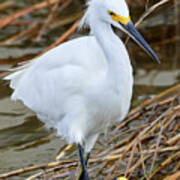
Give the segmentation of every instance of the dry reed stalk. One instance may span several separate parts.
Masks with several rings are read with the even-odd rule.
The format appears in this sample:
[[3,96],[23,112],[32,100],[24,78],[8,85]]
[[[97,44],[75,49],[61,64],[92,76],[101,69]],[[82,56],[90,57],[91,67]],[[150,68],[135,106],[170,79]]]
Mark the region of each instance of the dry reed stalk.
[[63,42],[68,38],[69,38],[69,37],[73,32],[74,34],[74,32],[77,28],[80,20],[77,20],[63,35],[59,37],[57,41],[50,46],[42,52],[39,56],[45,53],[51,49],[52,49],[57,46]]
[[[161,1],[155,4],[151,7],[150,8],[146,8],[146,11],[139,19],[135,24],[135,27],[138,27],[144,20],[144,19],[154,12],[155,10],[166,3],[170,1],[173,1],[171,0],[161,0]],[[127,44],[129,40],[130,37],[128,36],[125,42],[125,44]]]
[[32,175],[25,179],[28,180],[33,180],[38,178],[42,176],[45,172],[39,172],[39,173]]
[[142,166],[143,172],[144,172],[144,176],[146,176],[146,172],[145,159],[143,153],[142,145],[140,141],[138,144],[140,151],[140,158]]
[[[73,166],[77,166],[77,165],[76,161],[75,163],[71,163],[63,166],[63,167],[56,166],[53,168],[49,168],[51,169],[44,170],[33,175],[29,176],[26,180],[36,180],[36,179],[46,175],[47,174],[56,172],[62,169],[63,169]],[[68,173],[65,174],[68,175],[69,175],[69,171]],[[44,179],[46,179],[45,176]]]
[[38,170],[42,170],[51,168],[56,167],[61,165],[62,166],[67,164],[69,165],[73,165],[78,163],[76,161],[72,162],[74,161],[62,161],[60,162],[52,162],[48,164],[37,165],[25,168],[22,168],[18,170],[12,171],[8,173],[0,174],[0,179],[10,178],[8,177],[10,177],[19,175],[25,173],[34,171]]
[[17,12],[4,18],[1,18],[0,21],[1,22],[0,25],[0,29],[1,29],[13,22],[15,20],[25,15],[33,12],[46,7],[49,5],[50,2],[51,6],[52,5],[56,3],[60,3],[63,1],[61,0],[50,0],[49,3],[47,1],[46,1],[39,3],[36,4],[28,8]]
[[[124,145],[131,141],[132,140],[134,136],[134,134],[132,135],[129,137],[128,137],[117,143],[112,147],[111,147],[99,152],[98,154],[97,152],[97,156],[101,157],[101,156],[105,155],[110,152],[113,151],[112,153],[117,154],[125,150],[126,146]],[[108,144],[110,144],[109,141]],[[123,146],[122,148],[120,147]]]
[[[31,34],[32,33],[36,32],[36,31],[40,29],[36,28],[43,23],[39,21],[39,22],[32,23],[22,24],[19,25],[23,25],[29,25],[27,26],[32,25],[27,29],[26,29],[23,31],[17,34],[13,35],[9,38],[4,41],[0,42],[0,44],[1,46],[12,45],[13,41],[17,41],[15,40],[20,39]],[[44,26],[42,27],[50,25],[49,26],[48,28],[49,30],[62,26],[66,26],[64,25],[70,24],[77,20],[77,19],[81,18],[82,14],[83,13],[78,13],[74,15],[73,16],[73,17],[68,18],[70,17],[65,18],[62,20],[58,22],[53,22],[55,23],[48,24],[48,22],[45,22]],[[46,29],[47,31],[47,27],[45,28],[40,30],[39,35],[36,35],[37,37],[36,36],[37,41],[43,34]],[[29,60],[31,59],[27,59],[27,61]],[[6,64],[9,62],[5,62]],[[1,75],[0,73],[0,77],[1,79]],[[65,1],[64,5],[66,3]],[[68,0],[71,1],[73,0]],[[41,36],[39,37],[37,36],[39,36]],[[49,17],[50,19],[50,16]],[[49,21],[50,23],[50,20]]]
[[[180,170],[180,162],[179,160],[173,169],[173,172],[176,172]],[[179,149],[180,149],[180,148],[179,147]]]
[[[157,102],[161,100],[166,98],[165,103],[167,103],[171,102],[172,99],[170,99],[175,97],[172,97],[172,94],[176,94],[174,95],[179,96],[180,94],[180,84],[176,84],[178,85],[171,87],[173,88],[167,89],[167,90],[163,92],[151,99],[149,99],[142,103],[142,104],[135,108],[131,111],[130,112],[127,116],[128,118],[137,113],[141,112],[142,108],[143,110],[145,106],[146,107],[154,102]],[[169,101],[168,99],[167,101],[167,97],[170,97]],[[119,129],[119,127],[115,128],[118,129]],[[121,125],[120,127],[122,127]],[[127,123],[127,120],[126,121]]]
[[[180,127],[180,121],[174,128],[172,132],[175,133]],[[176,115],[180,118],[180,114]]]
[[[128,174],[128,178],[129,178],[133,175],[132,174],[135,170],[136,169],[140,166],[141,166],[142,163],[140,158],[129,170],[127,173]],[[151,156],[150,155],[146,155],[145,157],[144,155],[144,161],[148,160]]]
[[[58,6],[58,3],[56,3],[56,5],[55,3],[51,9],[50,7],[51,12],[48,17],[44,24],[40,30],[38,35],[36,39],[38,41],[39,41],[48,27],[51,22],[55,16]],[[68,8],[68,5],[73,1],[71,0],[66,0],[68,1],[64,1],[64,4],[63,2],[61,6],[58,10],[58,12],[59,12],[63,11],[67,6]]]
[[112,178],[112,172],[116,170],[125,154],[127,154],[131,148],[138,144],[138,142],[143,140],[144,139],[148,136],[148,131],[150,130],[157,125],[157,122],[158,124],[160,120],[168,114],[171,110],[171,108],[170,108],[163,113],[154,121],[147,127],[141,132],[140,132],[138,136],[133,140],[132,141],[128,146],[127,148],[123,153],[122,159],[121,157],[118,161],[117,161],[113,167],[111,172],[108,175],[106,179],[108,179],[106,180],[110,179],[111,176]]
[[169,176],[163,180],[179,180],[180,176],[180,171],[177,172],[173,174],[174,175]]
[[23,145],[19,148],[17,148],[17,150],[21,150],[30,148],[36,146],[40,144],[42,144],[46,142],[48,142],[53,138],[51,137],[55,137],[54,136],[53,132],[52,134],[50,134],[47,136],[40,138],[37,140],[30,142],[27,143]]
[[135,25],[138,26],[142,23],[147,16],[148,16],[158,8],[166,3],[167,3],[172,0],[161,0],[161,1],[155,4],[151,7],[146,9],[146,11],[140,18],[136,23]]
[[159,150],[153,149],[151,148],[147,150],[143,150],[142,153],[143,154],[148,154],[155,153],[156,150],[159,154],[160,153],[165,152],[176,151],[180,149],[180,145],[178,146],[174,146],[165,148],[157,149]]
[[[180,36],[176,35],[178,36],[174,36],[174,37],[161,40],[162,41],[154,42],[150,43],[151,47],[153,47],[158,46],[158,47],[167,45],[172,44],[178,44],[180,40]],[[136,51],[141,50],[141,47],[137,46],[132,48],[130,46],[129,50],[132,52],[130,53],[138,52]]]
[[[159,147],[162,137],[162,135],[164,128],[164,119],[161,123],[161,126],[158,138],[156,144],[155,152],[154,155],[150,170],[150,177],[152,173],[154,168],[156,159],[157,159]],[[151,180],[149,178],[148,176],[148,180]]]
[[27,29],[26,29],[23,31],[15,35],[14,35],[11,37],[2,42],[0,42],[1,47],[2,46],[5,46],[10,44],[14,41],[18,39],[22,38],[27,35],[33,32],[34,34],[34,32],[37,28],[39,25],[39,24],[40,23],[36,22],[32,24],[31,27],[30,27]]
[[177,141],[180,141],[180,133],[176,135],[167,141],[167,144],[171,146],[177,143]]
[[[163,39],[162,41],[156,42],[151,43],[151,45],[152,47],[157,46],[163,46],[169,44],[173,44],[171,43],[175,44],[179,44],[178,43],[180,40],[180,36],[177,35],[171,38]],[[135,50],[137,50],[136,47]]]
[[129,170],[132,163],[135,152],[138,144],[139,144],[140,140],[138,139],[139,140],[135,142],[132,148],[128,162],[125,173],[125,177],[127,177],[127,174]]
[[[180,146],[169,148],[171,147],[167,148],[161,149],[156,150],[158,149],[152,149],[154,145],[150,147],[151,150],[142,151],[142,153],[141,155],[141,151],[139,155],[141,156],[143,154],[145,154],[145,158],[142,160],[146,161],[146,160],[151,158],[153,156],[150,154],[154,153],[156,153],[159,152],[157,153],[171,151],[176,151],[180,149]],[[137,169],[138,166],[140,166],[140,162],[141,158],[140,161],[138,158],[138,160],[133,167],[130,167],[132,168],[126,173],[130,175],[127,177],[131,177],[131,176],[135,169]],[[147,176],[146,174],[143,175]],[[152,171],[153,170],[149,171],[152,172]],[[149,179],[148,176],[147,178]]]
[[172,123],[175,118],[176,116],[177,118],[177,116],[180,111],[180,106],[178,106],[179,108],[178,109],[174,108],[173,109],[170,115],[168,115],[166,124],[165,125],[165,131],[167,127]]
[[64,17],[58,21],[53,23],[49,25],[49,30],[57,28],[63,26],[70,24],[73,24],[76,20],[81,18],[83,14],[82,12],[80,12]]
[[1,72],[0,74],[0,78],[2,78],[8,75],[10,73],[8,72]]
[[43,36],[44,32],[49,25],[55,15],[56,11],[58,7],[58,3],[56,3],[56,5],[55,3],[51,9],[50,7],[51,12],[48,17],[46,21],[44,23],[41,29],[40,29],[38,34],[36,38],[36,41],[40,41],[42,36]]
[[10,0],[6,0],[5,2],[0,4],[0,11],[2,11],[11,7],[14,5],[14,1]]
[[150,179],[154,177],[154,175],[158,173],[162,170],[166,168],[169,164],[173,163],[174,160],[178,160],[180,157],[180,151],[178,151],[176,152],[166,159],[160,166],[160,167],[155,170],[151,175],[152,176],[149,176]]

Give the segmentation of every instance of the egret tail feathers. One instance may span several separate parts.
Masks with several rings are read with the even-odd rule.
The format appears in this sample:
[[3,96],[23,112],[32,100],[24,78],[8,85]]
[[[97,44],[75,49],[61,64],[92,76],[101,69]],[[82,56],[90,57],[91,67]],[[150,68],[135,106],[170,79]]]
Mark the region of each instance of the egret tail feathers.
[[17,87],[21,78],[26,71],[34,62],[32,61],[29,62],[24,64],[16,68],[11,68],[13,69],[7,70],[11,73],[3,78],[5,80],[9,80],[10,82],[10,87],[15,90]]

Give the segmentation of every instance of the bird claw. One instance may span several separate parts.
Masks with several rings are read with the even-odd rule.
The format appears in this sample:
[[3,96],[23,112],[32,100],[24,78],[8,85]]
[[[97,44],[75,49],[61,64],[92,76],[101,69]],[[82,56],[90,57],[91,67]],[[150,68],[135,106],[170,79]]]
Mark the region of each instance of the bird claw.
[[87,172],[82,172],[82,173],[79,178],[78,180],[90,180],[90,179]]

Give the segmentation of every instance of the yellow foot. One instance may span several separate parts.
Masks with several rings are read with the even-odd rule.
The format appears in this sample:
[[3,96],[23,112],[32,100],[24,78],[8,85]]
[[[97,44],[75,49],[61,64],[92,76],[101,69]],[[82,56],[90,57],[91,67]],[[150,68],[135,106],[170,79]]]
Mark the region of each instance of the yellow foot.
[[66,146],[64,150],[59,153],[56,158],[56,160],[60,160],[66,153],[66,152],[70,151],[73,147],[73,145],[70,145]]
[[116,179],[118,180],[129,180],[125,177],[120,177],[118,178]]

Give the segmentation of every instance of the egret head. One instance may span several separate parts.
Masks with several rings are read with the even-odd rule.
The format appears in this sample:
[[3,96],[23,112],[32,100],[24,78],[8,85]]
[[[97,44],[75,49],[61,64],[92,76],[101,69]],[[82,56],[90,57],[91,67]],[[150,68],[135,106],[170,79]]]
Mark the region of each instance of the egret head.
[[116,16],[118,15],[123,19],[121,19],[123,22],[129,18],[129,10],[125,1],[126,0],[88,0],[87,3],[87,7],[88,5],[87,11],[83,19],[82,24],[90,25],[94,23],[92,22],[97,22],[97,20],[99,20],[115,26],[119,28],[119,21]]
[[88,8],[86,13],[82,21],[80,26],[88,25],[91,27],[96,23],[103,22],[107,24],[111,25],[125,32],[126,33],[137,43],[155,60],[160,64],[160,60],[148,44],[136,29],[132,22],[129,14],[129,10],[125,0],[89,0],[87,4],[88,4]]

